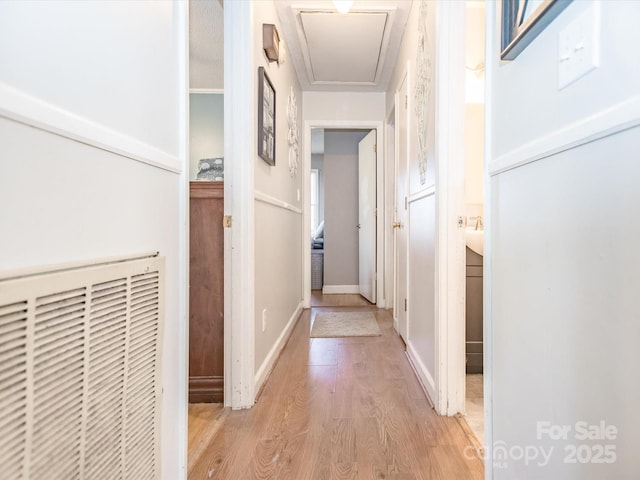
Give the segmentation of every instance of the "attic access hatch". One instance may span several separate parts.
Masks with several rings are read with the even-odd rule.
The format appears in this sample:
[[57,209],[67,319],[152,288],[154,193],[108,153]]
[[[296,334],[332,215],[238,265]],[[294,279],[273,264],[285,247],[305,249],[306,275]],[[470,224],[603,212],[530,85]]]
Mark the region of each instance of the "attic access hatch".
[[302,27],[302,48],[309,79],[314,83],[349,83],[357,85],[374,85],[379,74],[384,58],[385,31],[389,15],[385,12],[354,12],[346,15],[333,12],[301,11],[299,14]]

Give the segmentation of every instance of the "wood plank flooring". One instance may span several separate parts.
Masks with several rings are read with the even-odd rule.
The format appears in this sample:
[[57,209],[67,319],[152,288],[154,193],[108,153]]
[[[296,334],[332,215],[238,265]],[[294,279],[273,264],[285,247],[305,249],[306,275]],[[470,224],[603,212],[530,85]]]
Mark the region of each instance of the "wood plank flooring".
[[394,332],[390,313],[373,307],[359,307],[353,311],[373,310],[383,332],[382,337],[309,338],[310,325],[316,313],[332,308],[315,308],[304,312],[254,408],[241,411],[228,411],[223,423],[189,472],[189,480],[229,479],[233,480],[268,479],[283,480],[384,479],[407,480],[474,480],[483,478],[483,466],[480,460],[464,454],[469,442],[456,419],[437,416],[430,407],[407,361],[401,340]]
[[333,294],[323,295],[321,290],[311,290],[311,307],[344,307],[367,306],[372,306],[371,303],[359,294]]
[[206,403],[204,404],[190,404],[188,410],[188,464],[187,471],[190,472],[210,443],[213,437],[224,421],[224,419],[229,412],[229,409],[224,409],[223,404],[213,403]]

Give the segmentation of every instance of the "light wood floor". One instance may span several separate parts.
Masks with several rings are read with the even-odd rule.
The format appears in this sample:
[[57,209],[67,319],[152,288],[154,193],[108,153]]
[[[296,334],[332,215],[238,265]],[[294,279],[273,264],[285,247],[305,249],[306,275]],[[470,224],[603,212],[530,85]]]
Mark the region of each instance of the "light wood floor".
[[229,409],[224,409],[222,404],[212,403],[206,404],[190,404],[188,410],[188,464],[187,471],[190,473],[194,466],[208,447],[213,437],[223,423],[226,416],[229,412]]
[[365,306],[372,306],[372,304],[359,294],[332,294],[326,295],[322,294],[322,290],[311,290],[311,307],[342,307]]
[[317,311],[330,311],[330,308],[316,308],[304,312],[254,408],[241,411],[227,411],[226,418],[189,472],[189,480],[227,479],[232,480],[266,479],[285,480],[379,479],[414,480],[474,480],[483,478],[483,464],[464,450],[470,443],[455,418],[438,417],[431,409],[407,361],[401,340],[394,332],[389,312],[370,307],[364,307],[375,312],[383,333],[382,337],[309,338],[310,324]]

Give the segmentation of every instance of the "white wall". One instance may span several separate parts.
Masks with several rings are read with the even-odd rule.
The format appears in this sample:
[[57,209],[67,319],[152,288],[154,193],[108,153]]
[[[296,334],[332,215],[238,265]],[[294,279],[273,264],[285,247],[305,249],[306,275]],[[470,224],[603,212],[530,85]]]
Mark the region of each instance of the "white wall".
[[[261,384],[283,346],[287,331],[297,317],[303,296],[302,289],[302,171],[301,166],[294,177],[290,175],[288,160],[287,125],[287,99],[292,86],[298,103],[298,128],[302,133],[302,116],[303,98],[292,61],[283,64],[269,63],[262,48],[262,23],[275,23],[282,32],[273,2],[253,2],[254,35],[255,91],[254,105],[257,105],[257,67],[263,65],[276,91],[276,166],[270,166],[257,155],[257,144],[254,150],[255,223],[255,366],[257,388]],[[267,323],[264,332],[262,318],[266,308]],[[305,240],[310,236],[305,232]]]
[[325,233],[324,256],[324,286],[355,286],[359,284],[358,237],[358,183],[358,143],[369,133],[365,131],[351,131],[325,130],[324,174],[325,178]]
[[190,139],[189,146],[190,150],[189,173],[190,180],[196,180],[200,159],[224,157],[224,94],[192,93],[189,95],[190,101],[189,113],[190,117],[189,129]]
[[369,123],[375,121],[383,121],[385,117],[384,103],[385,99],[385,93],[370,92],[366,93],[350,92],[327,92],[305,91],[304,96],[304,121],[334,121],[338,123],[342,121],[363,121]]
[[312,154],[311,163],[311,168],[318,170],[318,196],[319,208],[318,223],[322,222],[324,218],[324,158],[323,154]]
[[[429,76],[431,80],[430,95],[428,99],[428,117],[427,134],[428,154],[425,184],[420,183],[418,156],[418,144],[414,94],[416,79],[416,63],[418,44],[418,26],[420,2],[413,3],[396,65],[386,97],[386,111],[388,115],[393,109],[394,96],[408,70],[409,151],[408,166],[409,175],[408,186],[408,210],[407,221],[404,227],[408,233],[407,267],[408,271],[408,322],[407,351],[433,402],[437,402],[437,384],[438,380],[437,355],[435,277],[436,196],[435,175],[437,159],[435,155],[435,31],[436,3],[427,2],[427,51],[430,62]],[[400,143],[408,140],[400,138]]]
[[[494,444],[554,449],[548,466],[542,467],[509,457],[506,464],[495,466],[488,458],[489,479],[571,478],[590,479],[631,479],[640,477],[640,464],[635,460],[640,446],[638,403],[640,399],[640,386],[630,369],[637,363],[637,340],[640,336],[640,308],[636,299],[640,286],[637,274],[638,261],[636,207],[640,204],[638,148],[640,141],[640,112],[638,55],[640,3],[611,1],[607,2],[574,2],[511,63],[498,63],[498,13],[491,6],[492,43],[487,46],[491,78],[489,169],[491,176],[490,262],[488,348],[492,421],[486,425]],[[564,89],[557,91],[558,33],[587,9],[601,7],[601,67]],[[598,451],[596,445],[611,445],[617,459],[612,463],[567,463],[567,447],[584,446],[588,455]],[[580,420],[592,425],[602,421],[617,428],[616,439],[588,441],[577,439],[575,425]],[[571,426],[566,439],[554,441],[536,431],[540,421]]]
[[[162,479],[182,478],[186,459],[186,294],[186,179],[185,122],[186,108],[186,5],[167,2],[51,2],[0,2],[0,147],[0,269],[7,270],[68,262],[79,262],[158,250],[166,259],[166,316],[164,320],[162,426]],[[165,169],[150,165],[166,162]]]
[[484,193],[483,182],[484,178],[484,105],[475,103],[465,103],[465,136],[464,140],[465,154],[465,201],[467,205],[467,216],[482,215],[482,208]]

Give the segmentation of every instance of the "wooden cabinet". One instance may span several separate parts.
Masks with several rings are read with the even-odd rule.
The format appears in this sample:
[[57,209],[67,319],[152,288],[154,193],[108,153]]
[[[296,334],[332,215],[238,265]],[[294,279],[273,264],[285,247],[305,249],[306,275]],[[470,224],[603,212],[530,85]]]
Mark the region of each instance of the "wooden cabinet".
[[224,350],[224,247],[223,234],[224,190],[222,182],[190,182],[190,243],[189,338],[189,403],[223,402]]
[[483,257],[467,247],[466,250],[466,373],[483,373]]

